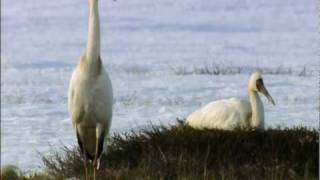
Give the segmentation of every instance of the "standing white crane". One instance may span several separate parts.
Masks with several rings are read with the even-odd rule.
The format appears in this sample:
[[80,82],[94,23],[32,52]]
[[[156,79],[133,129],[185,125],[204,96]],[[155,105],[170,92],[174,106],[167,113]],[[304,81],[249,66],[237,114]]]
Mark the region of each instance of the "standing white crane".
[[258,94],[260,92],[265,95],[270,102],[275,105],[274,101],[268,92],[264,85],[262,77],[260,73],[256,72],[251,75],[248,85],[249,100],[242,100],[234,98],[215,101],[210,103],[188,116],[186,123],[190,126],[197,129],[211,129],[215,128],[220,129],[231,130],[237,128],[255,128],[264,129],[264,108],[261,100]]
[[108,75],[103,66],[100,56],[100,27],[98,7],[98,0],[89,0],[89,19],[88,40],[85,52],[82,56],[72,75],[69,86],[68,107],[72,122],[82,154],[84,158],[84,167],[86,180],[88,177],[88,160],[92,161],[93,169],[93,177],[96,178],[96,171],[99,167],[101,152],[102,154],[105,136],[108,134],[111,123],[112,115],[113,95],[111,82]]

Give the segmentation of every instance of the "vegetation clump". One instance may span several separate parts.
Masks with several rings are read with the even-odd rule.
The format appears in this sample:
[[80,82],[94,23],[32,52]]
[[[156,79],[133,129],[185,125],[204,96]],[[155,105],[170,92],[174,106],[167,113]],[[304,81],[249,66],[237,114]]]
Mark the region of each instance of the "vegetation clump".
[[[107,153],[102,156],[101,165],[97,179],[195,179],[318,179],[319,140],[318,131],[304,128],[281,129],[279,128],[260,131],[239,129],[234,131],[218,130],[196,130],[181,124],[169,127],[159,126],[153,126],[142,130],[134,131],[123,134],[114,134],[108,141]],[[55,152],[48,156],[43,157],[43,161],[45,166],[44,172],[50,177],[54,179],[65,179],[73,177],[79,178],[83,177],[83,165],[79,151],[76,147],[72,149],[65,147],[62,152]]]
[[290,75],[304,77],[309,76],[313,76],[315,72],[312,70],[305,67],[301,68],[303,69],[298,69],[290,67],[279,66],[275,68],[265,67],[257,67],[241,66],[237,66],[219,65],[215,63],[211,64],[206,64],[194,66],[190,68],[185,66],[170,67],[171,71],[176,75],[214,75],[212,76],[225,75],[246,74],[251,72],[258,71],[266,75]]

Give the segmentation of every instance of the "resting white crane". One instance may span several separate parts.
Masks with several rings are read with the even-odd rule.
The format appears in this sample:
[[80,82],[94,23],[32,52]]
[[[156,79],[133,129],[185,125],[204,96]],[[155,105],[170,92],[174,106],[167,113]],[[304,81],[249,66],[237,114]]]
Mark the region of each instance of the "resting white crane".
[[88,40],[86,49],[74,71],[70,80],[68,100],[68,107],[72,122],[73,127],[75,130],[77,138],[84,160],[85,177],[88,179],[88,160],[92,161],[93,169],[93,177],[96,178],[96,171],[99,167],[101,152],[102,154],[105,136],[108,134],[111,123],[112,115],[113,95],[111,82],[108,75],[103,66],[100,56],[100,28],[98,6],[98,0],[89,0],[89,21]]
[[242,100],[234,98],[215,101],[210,103],[188,116],[186,123],[190,126],[197,129],[212,129],[216,128],[219,129],[232,130],[236,128],[241,128],[264,129],[264,108],[261,100],[258,94],[260,92],[265,95],[270,102],[275,105],[274,101],[268,92],[264,85],[262,77],[259,72],[254,72],[251,76],[248,84],[249,100]]

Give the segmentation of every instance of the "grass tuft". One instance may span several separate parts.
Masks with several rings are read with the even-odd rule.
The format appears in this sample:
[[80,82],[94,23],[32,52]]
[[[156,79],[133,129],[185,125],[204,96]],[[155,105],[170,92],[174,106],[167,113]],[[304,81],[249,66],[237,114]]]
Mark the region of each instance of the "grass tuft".
[[[312,179],[318,179],[319,139],[317,131],[304,128],[280,129],[268,129],[264,131],[242,130],[228,131],[215,129],[213,130],[196,130],[184,125],[180,121],[178,125],[169,127],[161,126],[154,126],[136,131],[133,131],[122,134],[114,134],[108,141],[107,153],[102,156],[101,166],[98,175],[99,179],[194,179]],[[45,166],[44,172],[53,179],[64,179],[74,177],[79,178],[83,177],[82,167],[82,163],[78,148],[71,148],[64,147],[62,152],[55,152],[48,156],[43,157],[43,161]]]
[[11,165],[7,165],[9,166],[6,166],[2,168],[1,169],[1,179],[16,180],[18,180],[21,175],[21,173],[19,169],[18,168],[18,167]]

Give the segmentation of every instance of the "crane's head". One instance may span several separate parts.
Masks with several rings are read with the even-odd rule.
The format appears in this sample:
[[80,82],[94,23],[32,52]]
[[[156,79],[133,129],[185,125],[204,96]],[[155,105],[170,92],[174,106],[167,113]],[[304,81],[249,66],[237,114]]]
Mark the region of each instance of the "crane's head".
[[273,99],[264,85],[263,79],[261,73],[257,72],[256,72],[252,74],[249,80],[248,89],[250,91],[259,92],[266,96],[269,101],[274,105],[275,105],[275,103]]

